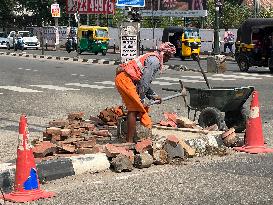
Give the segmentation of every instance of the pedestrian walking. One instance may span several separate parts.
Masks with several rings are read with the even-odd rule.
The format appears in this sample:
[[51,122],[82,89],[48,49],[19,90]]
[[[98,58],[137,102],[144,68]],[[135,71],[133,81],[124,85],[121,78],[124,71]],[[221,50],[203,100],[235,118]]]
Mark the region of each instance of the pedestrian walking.
[[120,94],[125,105],[128,111],[127,118],[127,131],[128,129],[126,140],[128,142],[133,142],[133,139],[136,133],[136,120],[139,116],[141,124],[148,128],[152,128],[152,122],[148,112],[149,107],[145,103],[145,97],[152,100],[159,100],[159,103],[161,103],[161,97],[153,91],[151,87],[151,83],[155,76],[158,71],[162,70],[163,63],[168,61],[171,56],[176,53],[175,46],[169,42],[166,42],[161,44],[158,51],[152,52],[147,53],[136,58],[126,63],[120,64],[118,68],[116,73],[115,84],[117,89]]
[[232,54],[233,52],[233,51],[232,47],[234,43],[234,33],[228,30],[228,28],[225,29],[224,38],[224,53],[226,53],[226,49],[228,48],[229,49]]

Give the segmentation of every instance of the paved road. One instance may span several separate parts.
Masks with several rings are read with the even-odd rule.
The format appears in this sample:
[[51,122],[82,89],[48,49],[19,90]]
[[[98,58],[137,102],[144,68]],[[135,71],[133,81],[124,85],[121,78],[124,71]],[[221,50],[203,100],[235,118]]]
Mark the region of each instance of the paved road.
[[[97,174],[87,174],[79,176],[69,177],[51,182],[42,187],[58,192],[56,199],[32,203],[36,204],[181,204],[272,204],[272,170],[273,164],[272,155],[256,155],[234,154],[223,158],[216,157],[194,158],[181,165],[154,166],[148,169],[140,170],[135,170],[131,173],[116,174],[109,171]],[[96,115],[105,107],[120,104],[121,100],[113,85],[114,71],[115,66],[103,65],[89,65],[48,60],[41,60],[0,56],[0,110],[1,116],[0,121],[1,143],[0,157],[2,162],[14,159],[16,154],[18,122],[19,116],[23,112],[28,115],[31,139],[41,137],[41,132],[50,120],[66,117],[67,113],[74,111],[82,111],[86,112],[86,119],[90,115]],[[269,146],[273,146],[272,131],[273,122],[272,111],[272,75],[265,69],[257,72],[253,69],[249,74],[236,72],[236,64],[228,63],[228,71],[224,75],[208,74],[209,80],[213,86],[241,86],[254,85],[260,92],[260,100],[265,138]],[[164,87],[179,88],[178,79],[182,79],[187,87],[206,87],[201,74],[197,72],[186,72],[171,70],[166,70],[153,81],[154,89],[164,97],[173,93],[160,90]],[[187,115],[182,99],[174,99],[163,104],[154,106],[151,113],[155,123],[161,119],[163,111],[176,112],[180,115]],[[195,66],[191,61],[188,66]]]

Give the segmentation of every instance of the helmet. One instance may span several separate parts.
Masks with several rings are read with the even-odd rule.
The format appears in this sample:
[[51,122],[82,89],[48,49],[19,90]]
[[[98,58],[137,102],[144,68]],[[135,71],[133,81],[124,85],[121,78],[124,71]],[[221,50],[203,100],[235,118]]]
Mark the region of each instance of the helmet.
[[162,43],[159,48],[159,52],[160,51],[168,55],[171,55],[176,53],[176,49],[174,45],[173,44],[169,42],[164,42],[166,43]]

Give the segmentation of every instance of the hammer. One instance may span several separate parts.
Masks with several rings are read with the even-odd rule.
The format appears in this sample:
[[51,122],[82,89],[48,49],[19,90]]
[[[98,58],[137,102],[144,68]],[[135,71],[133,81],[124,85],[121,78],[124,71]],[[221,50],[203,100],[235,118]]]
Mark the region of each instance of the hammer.
[[[179,80],[179,81],[181,88],[181,92],[174,95],[168,96],[161,99],[162,102],[165,101],[181,96],[183,96],[185,104],[186,105],[187,105],[185,96],[187,95],[186,90],[181,80]],[[148,106],[156,104],[159,104],[160,102],[160,100],[156,100],[151,102],[150,103],[149,101]]]

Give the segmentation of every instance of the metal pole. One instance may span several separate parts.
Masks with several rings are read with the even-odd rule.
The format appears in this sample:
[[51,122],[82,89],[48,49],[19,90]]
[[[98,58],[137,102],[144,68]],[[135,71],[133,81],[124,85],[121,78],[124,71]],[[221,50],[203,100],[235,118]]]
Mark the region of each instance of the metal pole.
[[257,6],[257,1],[256,0],[252,0],[255,2],[253,2],[254,8],[254,18],[257,18],[257,8],[256,10]]
[[221,3],[217,1],[219,0],[216,0],[215,5],[215,18],[214,33],[214,55],[216,55],[220,54],[219,39],[219,8],[220,4],[218,3]]
[[41,40],[42,54],[43,56],[44,54],[44,28],[42,24]]

